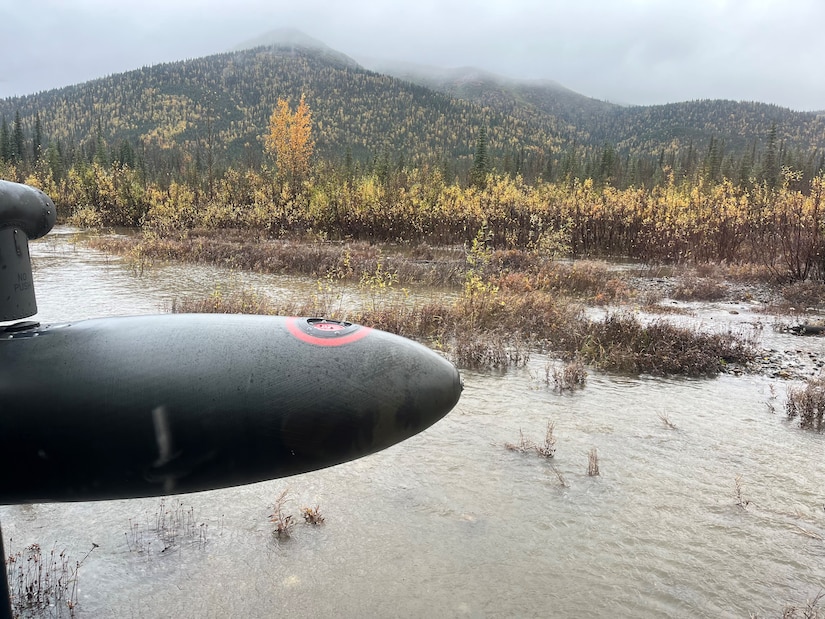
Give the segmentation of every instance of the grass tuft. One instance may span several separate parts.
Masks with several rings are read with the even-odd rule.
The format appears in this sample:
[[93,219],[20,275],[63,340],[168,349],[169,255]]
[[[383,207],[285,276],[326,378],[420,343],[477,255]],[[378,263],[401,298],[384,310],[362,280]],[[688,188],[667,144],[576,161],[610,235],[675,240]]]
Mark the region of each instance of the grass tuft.
[[301,512],[305,522],[312,525],[319,525],[325,523],[325,517],[321,515],[319,504],[314,507],[302,507]]
[[520,453],[525,453],[529,451],[533,450],[535,444],[530,440],[525,438],[521,429],[519,431],[519,441],[516,443],[509,443],[509,442],[504,445],[506,449]]
[[295,523],[292,515],[284,514],[284,508],[287,501],[287,496],[289,489],[285,488],[276,498],[274,505],[273,513],[269,516],[270,520],[275,526],[273,533],[279,539],[288,539],[291,535]]
[[821,432],[825,427],[825,377],[816,377],[808,380],[804,387],[794,388],[789,388],[786,403],[786,412],[789,419],[799,418],[800,428]]
[[673,298],[678,300],[687,301],[717,301],[725,298],[727,294],[727,287],[723,282],[713,278],[701,277],[689,277],[682,280],[676,287],[673,292]]
[[585,386],[587,375],[587,371],[585,365],[579,359],[566,363],[561,369],[554,363],[548,362],[545,367],[545,382],[548,386],[552,382],[556,391],[560,393],[567,391],[571,391]]
[[584,361],[606,370],[635,374],[703,376],[714,376],[726,370],[729,365],[734,364],[745,366],[754,359],[756,350],[754,342],[734,332],[706,333],[696,329],[682,328],[661,320],[644,325],[632,314],[613,313],[608,315],[600,322],[591,322],[583,337],[580,352]]
[[145,525],[133,519],[129,519],[129,531],[125,533],[128,551],[143,554],[147,554],[151,552],[153,545],[160,547],[159,553],[168,553],[174,550],[179,550],[184,543],[201,548],[207,544],[208,538],[208,524],[198,521],[195,517],[194,506],[186,507],[182,501],[174,501],[168,504],[166,498],[161,498],[153,516]]
[[530,439],[525,438],[522,429],[519,430],[519,440],[515,443],[505,443],[505,448],[520,453],[534,452],[539,456],[548,459],[553,458],[556,451],[556,439],[554,434],[555,424],[553,421],[548,421],[543,442],[537,443]]
[[550,458],[554,457],[556,450],[556,439],[554,433],[555,423],[549,420],[547,423],[544,441],[540,444],[536,444],[534,448],[537,454],[541,457],[546,458]]
[[78,577],[81,566],[98,545],[94,544],[81,560],[71,561],[65,551],[58,552],[54,546],[46,557],[44,556],[40,545],[35,543],[5,558],[5,565],[8,578],[9,592],[13,617],[32,617],[45,616],[61,618],[66,617],[74,618],[78,603]]

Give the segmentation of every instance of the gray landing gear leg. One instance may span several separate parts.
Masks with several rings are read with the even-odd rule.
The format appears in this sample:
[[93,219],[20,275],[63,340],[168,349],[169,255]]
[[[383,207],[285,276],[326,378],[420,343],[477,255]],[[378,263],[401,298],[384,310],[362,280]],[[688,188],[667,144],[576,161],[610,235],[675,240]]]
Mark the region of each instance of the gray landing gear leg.
[[2,531],[2,527],[0,527],[0,557],[2,560],[3,573],[0,579],[0,619],[12,619],[11,603],[10,599],[6,563],[7,556],[6,558],[3,542]]

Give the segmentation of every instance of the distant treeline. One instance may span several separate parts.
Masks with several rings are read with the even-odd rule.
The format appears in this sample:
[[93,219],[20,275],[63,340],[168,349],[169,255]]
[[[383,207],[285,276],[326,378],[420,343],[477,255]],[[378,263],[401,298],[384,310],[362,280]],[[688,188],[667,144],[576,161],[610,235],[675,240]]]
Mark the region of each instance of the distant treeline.
[[[825,151],[816,150],[806,153],[790,148],[778,140],[776,126],[770,127],[763,146],[754,143],[741,154],[727,153],[724,142],[712,136],[707,148],[662,149],[658,155],[622,155],[612,143],[597,149],[573,144],[557,152],[539,153],[522,148],[503,151],[492,147],[486,137],[486,127],[477,128],[474,149],[470,156],[458,158],[393,155],[389,149],[367,156],[356,157],[351,148],[323,160],[322,166],[338,169],[350,177],[375,174],[384,182],[394,176],[404,176],[410,168],[437,168],[444,179],[461,184],[471,183],[481,147],[485,158],[483,171],[521,179],[527,183],[569,183],[590,178],[597,187],[608,186],[619,189],[660,187],[674,181],[705,185],[727,181],[738,187],[750,189],[762,184],[774,189],[787,182],[795,189],[808,193],[813,179],[825,171]],[[207,192],[229,170],[260,170],[266,163],[259,139],[245,156],[231,165],[210,140],[192,145],[192,152],[178,146],[161,148],[124,138],[110,144],[99,125],[91,137],[78,143],[60,140],[46,142],[38,114],[32,127],[24,127],[18,113],[12,123],[0,118],[0,163],[18,177],[24,177],[36,170],[42,176],[46,171],[57,185],[67,179],[70,172],[94,164],[107,168],[120,166],[138,171],[142,182],[167,187],[173,182],[184,183]]]

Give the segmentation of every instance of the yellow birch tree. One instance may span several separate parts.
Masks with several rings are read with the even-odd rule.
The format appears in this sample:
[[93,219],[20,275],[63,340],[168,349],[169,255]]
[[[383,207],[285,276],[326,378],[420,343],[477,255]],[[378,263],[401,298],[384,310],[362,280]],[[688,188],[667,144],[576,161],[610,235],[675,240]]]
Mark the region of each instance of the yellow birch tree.
[[264,141],[266,152],[275,159],[279,174],[290,186],[294,192],[309,174],[311,157],[314,147],[314,141],[312,137],[311,112],[303,94],[296,111],[292,112],[287,100],[280,97],[269,121],[269,130]]

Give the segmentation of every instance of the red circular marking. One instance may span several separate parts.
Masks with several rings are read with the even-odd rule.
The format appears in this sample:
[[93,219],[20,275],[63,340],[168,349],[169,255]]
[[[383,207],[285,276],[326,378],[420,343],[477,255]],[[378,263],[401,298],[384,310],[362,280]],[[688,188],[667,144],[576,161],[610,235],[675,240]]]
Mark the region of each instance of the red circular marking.
[[[304,331],[298,324],[299,318],[295,317],[288,317],[286,321],[287,330],[298,339],[304,342],[316,345],[328,347],[333,347],[340,346],[354,342],[364,338],[370,333],[372,329],[368,327],[359,326],[356,330],[346,335],[338,337],[320,337],[314,336]],[[329,327],[337,327],[333,329],[327,329],[321,328],[320,331],[338,331],[346,328],[342,325],[334,323],[322,322],[323,323],[310,324],[311,328],[318,328],[323,325]]]
[[335,332],[344,330],[346,327],[342,324],[326,322],[321,322],[312,324],[312,328],[324,331]]

